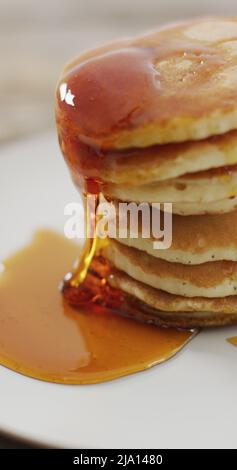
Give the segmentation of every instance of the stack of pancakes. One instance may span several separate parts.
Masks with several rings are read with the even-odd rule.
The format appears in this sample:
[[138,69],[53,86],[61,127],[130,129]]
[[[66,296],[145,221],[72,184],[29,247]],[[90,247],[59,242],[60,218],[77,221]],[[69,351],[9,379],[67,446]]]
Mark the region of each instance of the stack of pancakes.
[[[69,65],[63,78],[78,102],[76,117],[70,108],[70,125],[80,142],[82,155],[86,155],[86,148],[94,152],[94,165],[88,169],[87,177],[102,181],[102,194],[117,207],[119,201],[142,203],[160,203],[169,202],[173,204],[173,241],[170,248],[162,250],[154,249],[153,238],[143,238],[140,230],[138,238],[123,238],[111,239],[101,254],[110,261],[115,269],[109,281],[112,285],[139,299],[163,324],[181,327],[216,326],[237,323],[237,41],[237,18],[207,18],[167,26],[154,33],[132,40],[123,41],[86,54]],[[81,158],[78,168],[86,172],[86,159]],[[77,71],[78,86],[75,85],[75,67]],[[66,112],[60,106],[61,117]],[[67,154],[66,142],[63,153]]]

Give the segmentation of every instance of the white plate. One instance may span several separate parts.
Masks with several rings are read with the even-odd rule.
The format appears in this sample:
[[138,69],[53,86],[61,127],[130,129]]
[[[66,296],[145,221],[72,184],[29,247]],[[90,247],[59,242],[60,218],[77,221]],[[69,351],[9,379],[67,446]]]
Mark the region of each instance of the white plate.
[[[226,342],[226,337],[237,334],[237,327],[203,332],[186,346],[184,350],[170,361],[153,369],[108,383],[86,386],[69,386],[46,383],[30,379],[0,366],[0,430],[52,447],[87,448],[180,448],[237,447],[236,431],[237,413],[236,401],[237,391],[237,349]],[[4,259],[17,248],[27,243],[35,229],[45,227],[52,227],[62,232],[65,218],[63,212],[65,203],[78,200],[78,196],[70,181],[66,167],[60,154],[55,136],[45,135],[4,148],[0,157],[1,242],[0,247],[0,259]]]

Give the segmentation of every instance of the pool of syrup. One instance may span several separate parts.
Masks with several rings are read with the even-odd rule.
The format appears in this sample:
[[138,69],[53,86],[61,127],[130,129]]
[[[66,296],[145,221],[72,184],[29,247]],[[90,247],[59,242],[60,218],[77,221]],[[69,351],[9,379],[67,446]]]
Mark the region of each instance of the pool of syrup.
[[[100,293],[100,284],[105,288],[102,278],[92,270],[88,273],[87,284],[80,292],[75,310],[63,297],[59,287],[62,278],[78,255],[78,245],[53,232],[47,231],[38,231],[30,244],[4,262],[4,270],[0,277],[0,363],[13,370],[28,376],[47,381],[68,384],[91,384],[113,379],[146,369],[168,359],[178,352],[193,336],[195,332],[156,327],[117,315],[116,310],[121,300],[117,291],[110,291],[106,308],[101,298],[91,298],[91,286],[94,286],[96,295]],[[65,297],[71,291],[64,291]],[[101,260],[96,257],[94,263]],[[105,264],[103,270],[108,268]]]

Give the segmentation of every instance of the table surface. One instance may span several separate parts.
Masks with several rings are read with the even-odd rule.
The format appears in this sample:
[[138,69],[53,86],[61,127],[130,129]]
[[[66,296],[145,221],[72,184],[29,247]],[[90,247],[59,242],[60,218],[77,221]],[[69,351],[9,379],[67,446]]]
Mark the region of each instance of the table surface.
[[[0,52],[2,65],[0,79],[0,144],[5,145],[13,140],[25,138],[32,133],[41,132],[54,126],[53,105],[55,84],[63,64],[70,58],[78,54],[81,50],[98,45],[120,36],[134,35],[138,32],[156,28],[158,24],[179,19],[213,13],[213,1],[201,0],[195,4],[186,0],[141,0],[135,2],[103,0],[88,0],[80,3],[74,0],[52,0],[47,3],[47,9],[42,8],[41,2],[33,2],[29,0],[0,0]],[[30,448],[27,444],[21,443],[4,435],[0,435],[0,449]],[[215,4],[215,15],[221,14],[228,15],[234,14],[235,0],[227,0],[223,3]]]

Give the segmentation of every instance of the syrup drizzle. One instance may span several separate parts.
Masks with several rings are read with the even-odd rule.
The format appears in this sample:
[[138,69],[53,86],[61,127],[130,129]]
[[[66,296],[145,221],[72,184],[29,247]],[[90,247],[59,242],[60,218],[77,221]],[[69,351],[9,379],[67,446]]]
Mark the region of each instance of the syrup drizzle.
[[[75,288],[79,287],[85,280],[89,269],[94,257],[96,252],[99,248],[99,240],[96,236],[96,212],[99,202],[99,195],[97,192],[95,195],[89,194],[84,195],[84,212],[85,216],[86,236],[86,240],[80,257],[73,272],[66,275],[64,281],[64,286],[69,285]],[[95,205],[94,210],[90,207],[90,196],[95,196]]]

